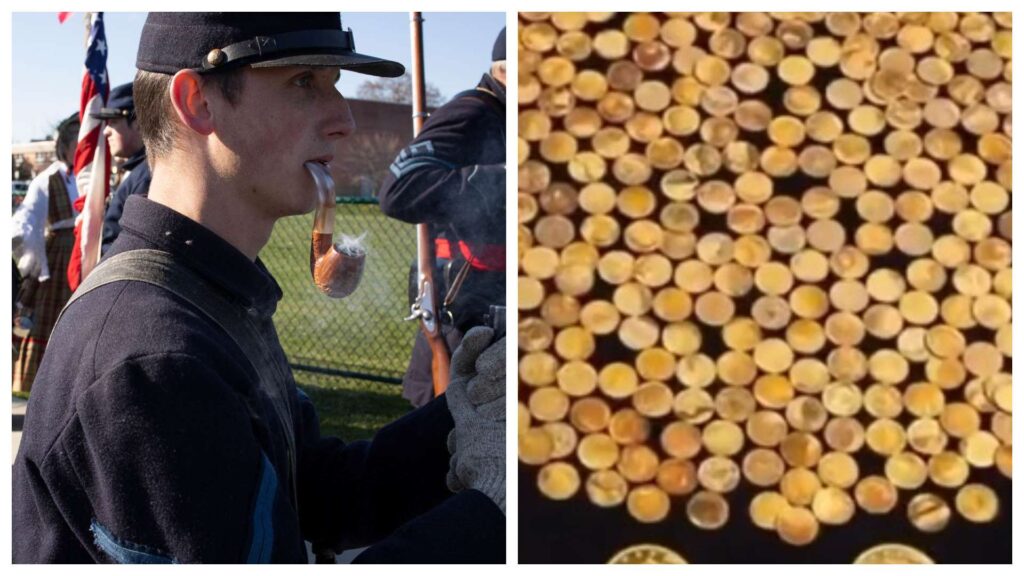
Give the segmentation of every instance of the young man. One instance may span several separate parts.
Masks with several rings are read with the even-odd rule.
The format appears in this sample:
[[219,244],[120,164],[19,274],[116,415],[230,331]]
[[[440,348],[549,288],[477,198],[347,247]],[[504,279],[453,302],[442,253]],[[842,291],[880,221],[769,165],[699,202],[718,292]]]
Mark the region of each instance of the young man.
[[[453,359],[452,393],[382,429],[371,442],[350,443],[320,437],[315,409],[294,383],[271,320],[281,290],[257,257],[278,218],[312,211],[317,193],[305,162],[329,163],[354,124],[346,102],[335,88],[339,68],[386,76],[401,75],[401,65],[355,52],[351,32],[341,30],[339,14],[152,13],[143,28],[133,92],[153,172],[149,198],[129,197],[121,220],[122,232],[101,264],[88,276],[58,324],[53,341],[58,353],[46,359],[30,403],[14,477],[15,562],[306,562],[303,540],[336,550],[375,543],[356,560],[398,562],[501,562],[504,557],[504,486],[503,415],[494,409],[504,402],[504,339],[492,344],[489,330],[473,331]],[[455,419],[454,452],[452,469],[446,444]]]
[[72,170],[80,122],[75,112],[60,123],[56,131],[55,142],[56,161],[32,180],[24,200],[13,216],[13,253],[23,280],[17,298],[15,314],[16,322],[30,320],[31,327],[25,336],[16,340],[16,354],[13,364],[13,391],[27,392],[31,390],[59,313],[70,297],[72,292],[65,274],[74,245],[73,229],[76,212],[73,206],[78,194]]
[[[492,306],[505,307],[505,87],[506,83],[505,32],[503,28],[493,45],[491,70],[484,74],[476,88],[461,93],[431,114],[421,132],[395,159],[379,193],[381,209],[391,217],[412,223],[429,223],[439,271],[434,278],[443,289],[440,300],[449,302],[443,330],[450,349],[456,349],[464,334],[472,327],[489,324]],[[430,347],[422,332],[418,331],[409,366],[403,380],[403,395],[416,407],[426,404],[433,396]],[[464,280],[458,288],[454,280],[465,267]]]
[[152,173],[146,160],[146,151],[136,117],[132,82],[115,87],[111,92],[107,105],[95,117],[108,121],[104,133],[112,156],[120,161],[121,182],[111,197],[107,209],[104,220],[102,243],[102,252],[106,253],[110,246],[120,233],[119,222],[127,197],[134,194],[147,195]]

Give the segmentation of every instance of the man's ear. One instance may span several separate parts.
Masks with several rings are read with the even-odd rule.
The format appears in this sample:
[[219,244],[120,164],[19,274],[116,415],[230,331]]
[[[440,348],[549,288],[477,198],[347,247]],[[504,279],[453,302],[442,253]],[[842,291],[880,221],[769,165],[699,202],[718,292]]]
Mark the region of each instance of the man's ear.
[[182,123],[194,131],[205,136],[211,134],[214,129],[213,115],[210,110],[203,88],[203,82],[201,76],[193,70],[181,70],[174,75],[169,88],[172,105]]

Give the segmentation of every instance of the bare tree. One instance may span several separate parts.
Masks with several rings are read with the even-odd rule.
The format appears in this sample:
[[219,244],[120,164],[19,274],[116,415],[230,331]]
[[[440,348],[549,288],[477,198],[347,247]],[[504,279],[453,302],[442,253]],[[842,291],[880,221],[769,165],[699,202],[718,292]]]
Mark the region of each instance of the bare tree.
[[[357,89],[357,95],[360,99],[405,104],[412,104],[412,79],[410,74],[407,72],[401,76],[394,78],[380,78],[363,82]],[[437,107],[444,103],[445,97],[435,85],[427,83],[426,90],[427,107]]]

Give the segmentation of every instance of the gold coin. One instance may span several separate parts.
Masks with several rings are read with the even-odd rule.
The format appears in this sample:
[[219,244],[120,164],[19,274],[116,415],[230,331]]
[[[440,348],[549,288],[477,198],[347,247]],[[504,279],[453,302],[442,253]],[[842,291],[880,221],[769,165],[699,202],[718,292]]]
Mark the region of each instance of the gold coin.
[[531,422],[531,418],[528,407],[520,401],[518,404],[518,415],[517,430],[519,434],[525,433],[529,429]]
[[548,422],[561,420],[565,416],[569,409],[569,398],[563,391],[558,388],[549,386],[534,390],[530,395],[528,403],[531,415],[539,421]]
[[538,488],[543,495],[553,500],[565,500],[571,498],[579,490],[580,484],[579,474],[575,467],[564,462],[553,462],[542,467],[538,474]]
[[951,515],[951,510],[949,506],[941,496],[929,493],[922,493],[913,497],[908,504],[907,511],[908,518],[915,527],[924,532],[930,533],[939,532],[947,526]]
[[794,429],[805,432],[814,432],[822,429],[827,421],[828,417],[828,413],[821,401],[812,396],[800,396],[786,406],[786,418],[789,423]]
[[636,356],[636,369],[639,376],[645,380],[651,380],[664,381],[670,379],[675,372],[676,366],[676,359],[674,355],[662,348],[653,347],[643,350]]
[[633,367],[621,362],[615,362],[607,365],[600,370],[598,376],[598,386],[604,394],[611,398],[626,398],[634,393],[639,384],[637,375]]
[[945,403],[945,397],[942,391],[937,385],[926,382],[921,382],[909,385],[906,389],[904,395],[904,404],[909,412],[914,415],[920,417],[937,417],[941,415],[944,409]]
[[821,481],[815,473],[806,468],[792,468],[784,473],[780,481],[780,491],[791,504],[799,506],[807,506],[811,504],[814,496],[821,488]]
[[948,437],[937,420],[930,418],[921,418],[912,422],[907,429],[907,439],[910,446],[917,452],[921,454],[932,455],[936,454],[944,450],[948,441]]
[[580,320],[580,301],[570,296],[563,294],[550,294],[541,305],[541,318],[554,328],[560,328],[564,326],[571,326]]
[[642,483],[654,480],[658,470],[659,462],[657,454],[650,448],[641,444],[634,444],[623,447],[616,466],[621,475],[628,481],[632,483]]
[[841,525],[850,521],[856,511],[856,505],[853,498],[844,490],[829,486],[820,490],[815,494],[811,507],[813,514],[821,523],[829,525]]
[[594,352],[596,344],[593,335],[588,331],[581,327],[568,327],[559,331],[555,338],[554,345],[555,350],[564,360],[571,361],[576,361],[585,360]]
[[811,511],[804,507],[793,506],[780,510],[776,519],[776,530],[783,541],[791,545],[800,546],[808,545],[816,539],[819,531],[819,524],[817,519]]
[[970,522],[981,523],[991,522],[997,515],[999,511],[999,500],[995,492],[987,486],[982,484],[966,484],[956,493],[955,504],[958,513]]
[[1012,478],[1012,446],[1008,445],[1002,445],[997,450],[995,457],[996,468],[1007,478]]
[[774,530],[776,525],[777,519],[781,511],[791,506],[782,495],[776,492],[760,492],[751,501],[749,508],[749,514],[754,525],[760,528],[768,530]]
[[519,374],[520,380],[528,386],[539,387],[547,386],[555,382],[557,369],[559,364],[557,359],[552,355],[546,352],[533,352],[525,355],[520,359],[519,368]]
[[524,318],[519,325],[518,341],[520,350],[527,352],[537,352],[547,349],[551,344],[553,340],[553,331],[550,325],[538,318]]
[[697,470],[694,464],[689,460],[674,458],[670,458],[660,462],[656,475],[656,484],[669,495],[679,496],[689,494],[697,488],[698,484]]
[[580,440],[577,450],[577,457],[582,465],[592,470],[606,469],[615,465],[619,458],[620,454],[619,446],[609,435],[601,433],[593,433],[585,436]]
[[615,332],[620,322],[620,313],[614,304],[606,301],[594,300],[583,306],[579,311],[579,321],[582,326],[594,334],[601,335],[606,335]]
[[720,390],[715,397],[715,405],[717,414],[724,420],[735,422],[744,422],[753,414],[757,407],[757,403],[753,395],[748,389],[739,387],[728,387]]
[[769,374],[761,377],[756,380],[754,384],[754,396],[758,403],[765,407],[779,409],[783,408],[793,399],[795,392],[793,385],[787,377],[779,374]]
[[586,481],[585,487],[589,500],[594,504],[601,507],[615,507],[625,501],[628,491],[628,484],[615,470],[599,470],[591,474]]
[[570,409],[570,422],[576,429],[583,433],[592,433],[605,429],[611,417],[611,410],[607,402],[598,397],[590,396],[575,401]]
[[780,445],[780,453],[785,461],[791,466],[798,467],[811,467],[817,464],[822,454],[821,442],[814,435],[804,432],[793,432],[785,436]]
[[652,485],[643,485],[632,489],[626,499],[626,507],[632,517],[638,521],[646,524],[650,524],[662,521],[669,515],[669,495],[659,488]]
[[863,403],[862,393],[859,387],[853,384],[846,382],[837,382],[826,387],[822,396],[822,401],[825,408],[829,413],[838,416],[852,416],[859,412]]
[[968,478],[970,471],[967,461],[959,454],[947,451],[931,456],[928,463],[928,476],[934,484],[947,488],[955,488],[963,485]]
[[702,433],[702,443],[709,453],[721,456],[729,456],[734,455],[742,449],[744,438],[743,430],[735,423],[724,420],[715,420],[704,426]]
[[967,403],[959,402],[947,403],[940,417],[940,422],[944,430],[951,436],[955,438],[964,438],[979,430],[981,425],[981,418],[978,412],[974,407]]
[[610,419],[608,423],[608,433],[617,443],[626,445],[644,442],[648,438],[650,430],[650,424],[647,419],[634,410],[628,408],[624,408],[615,412]]
[[692,424],[685,422],[672,422],[663,429],[660,436],[661,447],[666,453],[675,458],[686,459],[694,457],[700,450],[702,446],[702,437],[700,429]]
[[518,434],[518,452],[519,458],[524,464],[539,465],[546,463],[550,458],[554,446],[553,441],[549,434],[543,428],[531,428]]
[[551,458],[563,458],[569,456],[574,452],[578,442],[578,435],[575,429],[571,426],[563,422],[552,422],[545,423],[542,427],[552,439],[553,448],[552,446]]
[[903,452],[890,456],[885,462],[885,476],[898,488],[910,490],[918,488],[924,484],[928,477],[928,470],[926,462],[916,454],[909,452]]
[[687,515],[693,525],[701,529],[714,530],[723,527],[728,520],[729,514],[729,506],[727,501],[718,493],[707,491],[699,491],[688,500],[686,508]]
[[761,448],[757,448],[747,453],[743,460],[742,471],[748,481],[755,485],[765,487],[777,484],[781,479],[785,471],[785,464],[776,451]]
[[685,564],[688,562],[684,558],[677,553],[665,547],[654,544],[641,544],[631,546],[618,552],[609,560],[608,564]]
[[992,434],[986,431],[976,431],[961,439],[960,446],[960,452],[971,466],[977,468],[985,468],[993,466],[995,462],[995,453],[999,445],[999,440]]
[[934,561],[921,551],[906,545],[898,544],[882,544],[873,547],[860,554],[854,561],[854,564],[934,564]]
[[697,469],[697,478],[702,487],[713,492],[724,493],[730,492],[735,489],[739,482],[741,474],[739,466],[733,461],[728,458],[717,456],[713,456],[703,460]]
[[864,478],[856,486],[854,492],[855,498],[859,506],[868,513],[879,515],[889,513],[897,504],[897,489],[886,477],[872,475]]
[[788,370],[794,359],[793,351],[783,339],[772,338],[761,341],[755,346],[753,356],[754,361],[760,369],[768,373],[780,373]]
[[859,478],[859,468],[856,461],[848,454],[841,452],[829,452],[821,457],[818,463],[817,470],[820,479],[827,485],[842,489],[848,489],[854,486]]
[[831,418],[824,429],[824,437],[827,445],[834,450],[847,453],[857,453],[865,442],[865,431],[863,425],[856,419],[847,417]]
[[[746,434],[754,444],[765,447],[771,447],[778,446],[788,434],[788,426],[784,418],[775,411],[759,411],[752,414],[746,422]],[[794,446],[793,450],[798,450],[800,446]]]
[[637,412],[646,417],[653,418],[664,416],[671,412],[673,397],[671,389],[666,385],[661,382],[646,382],[640,385],[631,398],[633,405]]

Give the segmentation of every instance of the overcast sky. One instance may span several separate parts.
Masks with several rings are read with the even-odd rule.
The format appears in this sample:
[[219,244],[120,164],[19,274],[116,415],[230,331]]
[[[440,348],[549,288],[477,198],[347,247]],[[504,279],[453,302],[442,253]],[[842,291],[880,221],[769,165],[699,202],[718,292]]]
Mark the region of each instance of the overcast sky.
[[[12,18],[12,109],[12,140],[17,143],[47,136],[61,119],[78,109],[84,58],[84,32],[83,13],[73,13],[63,25],[59,24],[56,13],[13,13]],[[447,98],[463,90],[473,87],[489,66],[492,44],[506,20],[503,12],[488,13],[424,13],[425,70],[428,82],[437,86]],[[409,13],[342,13],[343,26],[353,28],[357,51],[398,61],[410,68]],[[104,16],[109,49],[108,66],[112,87],[130,81],[135,73],[134,64],[145,13],[107,12]],[[358,86],[369,77],[343,71],[338,85],[343,95],[354,97]]]

